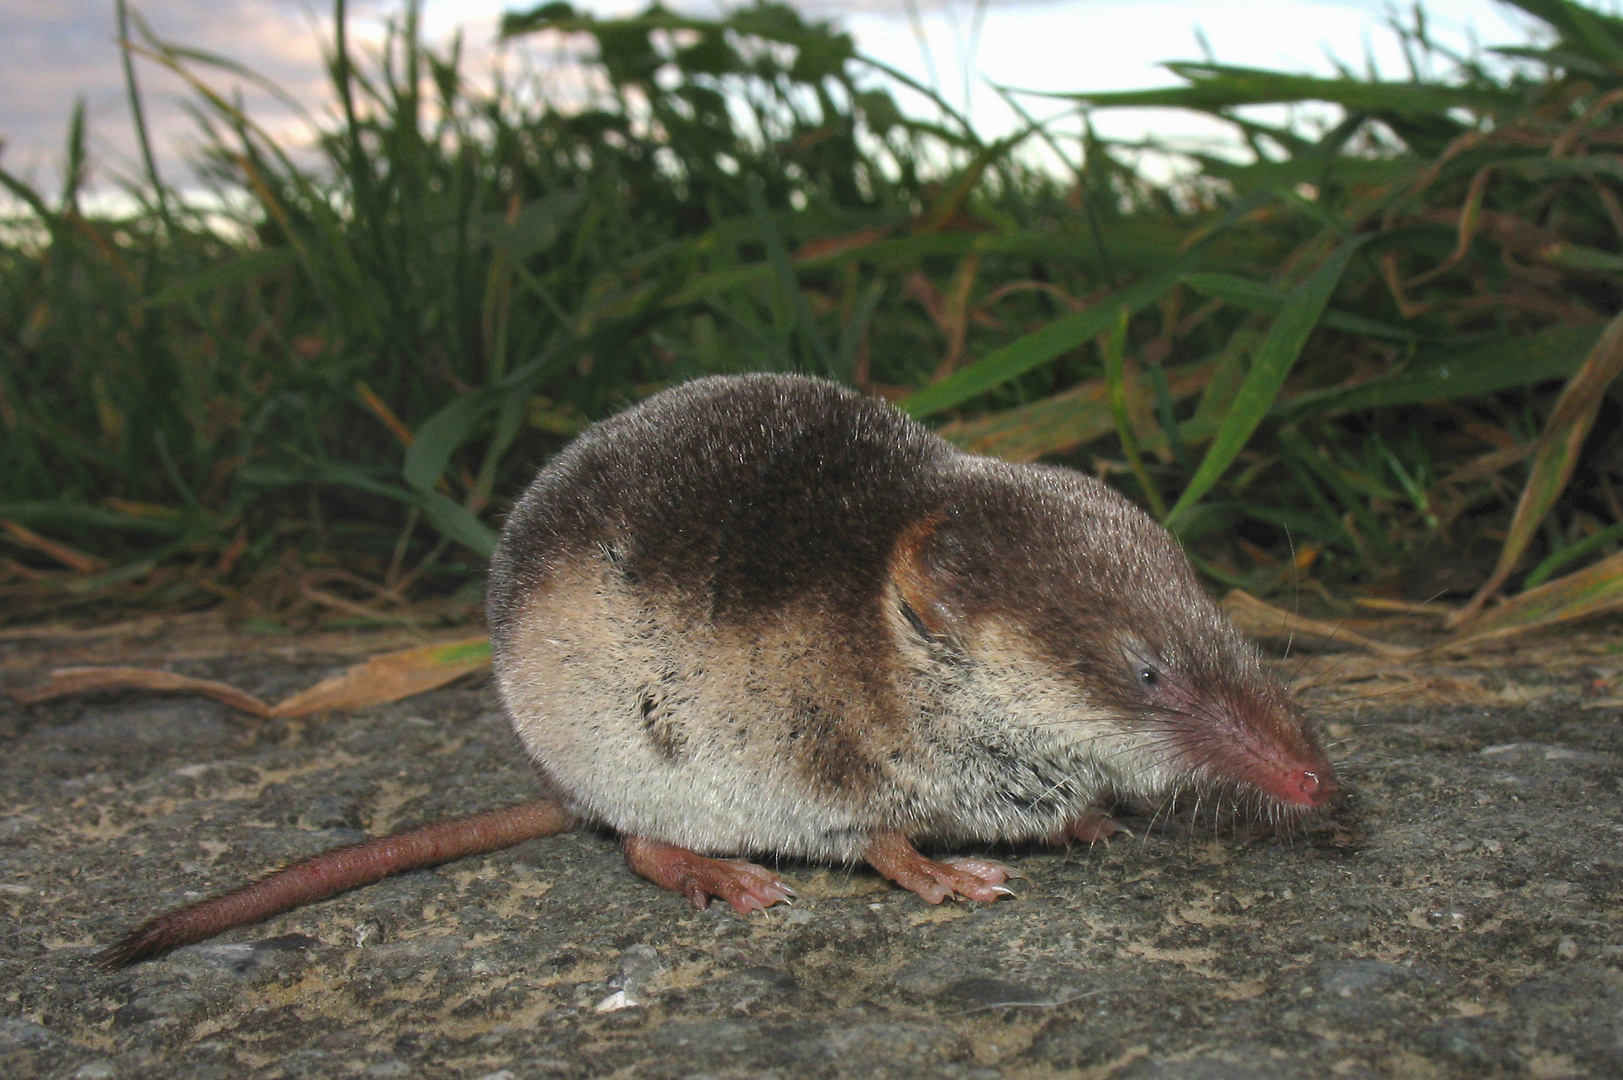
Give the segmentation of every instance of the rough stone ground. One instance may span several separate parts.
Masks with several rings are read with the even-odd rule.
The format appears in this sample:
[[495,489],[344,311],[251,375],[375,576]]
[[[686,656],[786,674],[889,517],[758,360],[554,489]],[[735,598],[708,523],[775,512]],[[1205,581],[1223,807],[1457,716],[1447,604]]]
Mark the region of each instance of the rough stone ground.
[[[208,699],[129,693],[0,708],[0,1077],[278,1077],[971,1077],[1226,1078],[1623,1076],[1623,705],[1592,708],[1623,670],[1617,635],[1579,641],[1558,664],[1514,652],[1406,676],[1448,702],[1396,705],[1381,697],[1320,704],[1352,793],[1331,817],[1286,837],[1193,821],[1129,819],[1137,835],[1101,846],[995,852],[1026,875],[1011,902],[928,906],[864,870],[783,865],[802,902],[747,921],[716,905],[703,912],[629,874],[611,838],[582,832],[391,880],[121,972],[97,970],[91,953],[133,922],[296,857],[373,833],[530,797],[533,782],[484,681],[379,708],[307,722],[253,722]],[[245,655],[241,646],[176,648],[155,630],[118,654],[233,683],[272,699],[330,672],[347,658],[309,648]],[[0,641],[0,676],[15,684],[71,647]]]

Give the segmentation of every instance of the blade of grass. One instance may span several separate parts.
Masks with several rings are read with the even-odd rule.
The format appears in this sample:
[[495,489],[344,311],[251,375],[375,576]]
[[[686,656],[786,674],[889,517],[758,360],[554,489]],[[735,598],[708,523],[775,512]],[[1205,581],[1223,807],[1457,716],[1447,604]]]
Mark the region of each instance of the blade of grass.
[[130,514],[100,507],[93,507],[62,500],[0,503],[0,518],[33,524],[77,526],[94,531],[124,530],[173,536],[185,528],[184,520],[178,515],[164,516]]
[[1165,517],[1166,507],[1159,491],[1152,482],[1144,466],[1128,412],[1125,378],[1125,345],[1129,320],[1128,310],[1124,307],[1119,310],[1115,324],[1106,338],[1102,347],[1107,394],[1121,447],[1152,511],[1158,519]]
[[1235,588],[1224,597],[1221,606],[1226,615],[1248,634],[1266,638],[1290,638],[1301,636],[1351,645],[1390,659],[1403,659],[1414,655],[1420,650],[1373,639],[1349,629],[1342,624],[1308,618],[1260,600],[1243,589]]
[[488,666],[490,662],[489,640],[482,635],[451,642],[408,649],[373,657],[279,702],[270,709],[269,716],[295,718],[328,711],[348,711],[394,701],[433,689]]
[[1459,627],[1471,621],[1508,578],[1568,482],[1577,463],[1579,453],[1608,389],[1623,370],[1623,312],[1608,324],[1584,362],[1562,391],[1544,428],[1529,477],[1521,495],[1494,571],[1468,604],[1457,614],[1452,624]]
[[1191,470],[1192,466],[1187,447],[1182,436],[1182,428],[1176,418],[1174,396],[1164,368],[1161,364],[1152,362],[1145,365],[1154,395],[1155,414],[1168,440],[1173,457],[1179,466],[1187,471]]
[[44,537],[9,519],[0,518],[0,529],[10,536],[14,542],[45,554],[58,562],[79,573],[92,574],[104,571],[109,568],[106,560],[85,554],[57,541]]
[[834,371],[834,361],[818,329],[790,261],[789,256],[766,204],[764,183],[758,175],[750,174],[747,183],[750,207],[759,229],[759,238],[766,251],[781,293],[795,312],[795,328],[818,374],[829,375]]
[[[1273,314],[1283,309],[1290,299],[1285,291],[1268,284],[1228,274],[1216,273],[1189,273],[1182,276],[1182,281],[1196,291],[1239,308]],[[1319,322],[1325,327],[1376,338],[1397,341],[1410,341],[1415,337],[1411,331],[1351,313],[1326,308]]]
[[1349,78],[1324,78],[1227,65],[1191,62],[1171,62],[1164,66],[1187,82],[1182,86],[1106,93],[1018,91],[1036,96],[1073,100],[1090,107],[1173,107],[1221,114],[1226,110],[1247,105],[1316,101],[1337,104],[1356,112],[1428,118],[1455,108],[1489,111],[1512,109],[1522,103],[1511,89],[1404,82],[1386,82]]
[[1601,334],[1601,325],[1556,325],[1529,334],[1467,349],[1449,350],[1420,361],[1404,371],[1352,386],[1313,391],[1279,402],[1278,413],[1292,417],[1331,411],[1383,409],[1395,406],[1487,395],[1510,388],[1571,376],[1582,364]]
[[849,383],[856,371],[863,338],[886,291],[886,283],[882,278],[869,283],[858,299],[841,331],[836,359],[835,378]]
[[1219,480],[1269,412],[1351,258],[1371,236],[1365,235],[1344,241],[1306,278],[1291,291],[1290,298],[1259,347],[1230,409],[1196,471],[1165,520],[1175,531],[1177,522]]
[[170,212],[168,192],[160,176],[152,149],[142,100],[131,53],[128,47],[130,15],[126,0],[116,0],[116,15],[127,96],[147,178],[158,209],[158,215],[171,238],[178,232]]
[[58,669],[41,685],[13,692],[11,696],[25,706],[64,696],[101,691],[135,689],[203,694],[262,719],[304,717],[330,711],[350,711],[395,701],[442,686],[490,665],[489,638],[481,635],[378,655],[272,705],[229,684],[179,675],[165,670],[125,667],[87,667]]
[[101,691],[135,689],[203,694],[263,719],[271,716],[271,707],[260,699],[226,683],[183,676],[169,671],[128,667],[75,667],[55,670],[45,682],[36,686],[12,692],[11,696],[22,705],[33,704],[65,696]]
[[1617,522],[1591,535],[1554,551],[1526,576],[1522,584],[1523,592],[1535,588],[1550,578],[1553,573],[1568,563],[1601,549],[1623,538],[1623,522]]
[[[973,453],[999,457],[1011,461],[1032,461],[1045,455],[1069,452],[1117,429],[1104,379],[1094,379],[1038,401],[982,416],[949,422],[938,429],[938,434]],[[1212,374],[1212,365],[1203,363],[1172,370],[1167,387],[1174,401],[1183,401],[1206,386]],[[1159,451],[1158,443],[1147,443],[1140,449]],[[1146,408],[1154,402],[1144,401]]]
[[1623,551],[1590,566],[1520,594],[1480,615],[1460,631],[1432,648],[1437,651],[1464,648],[1623,608]]
[[1079,312],[1061,318],[993,352],[951,376],[920,390],[897,404],[914,417],[922,417],[952,407],[1011,380],[1102,333],[1108,332],[1122,309],[1133,314],[1156,302],[1177,283],[1177,271],[1171,269],[1154,275]]

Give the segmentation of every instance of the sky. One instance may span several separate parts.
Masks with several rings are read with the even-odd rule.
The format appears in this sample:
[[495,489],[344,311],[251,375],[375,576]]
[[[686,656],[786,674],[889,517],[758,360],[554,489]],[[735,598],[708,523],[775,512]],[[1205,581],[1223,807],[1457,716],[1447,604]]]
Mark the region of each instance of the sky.
[[[956,106],[967,106],[983,135],[1009,129],[1013,117],[986,83],[1036,90],[1096,91],[1168,85],[1175,80],[1158,64],[1168,60],[1203,58],[1200,32],[1220,62],[1328,75],[1333,57],[1362,70],[1371,58],[1382,76],[1401,79],[1408,73],[1395,37],[1384,27],[1393,7],[1379,0],[990,0],[979,10],[973,0],[800,0],[806,14],[835,20],[854,35],[858,49],[939,88]],[[59,182],[69,121],[76,99],[86,102],[96,180],[137,171],[112,0],[0,0],[0,166],[51,192]],[[165,41],[227,57],[269,79],[317,111],[328,101],[321,63],[323,44],[331,40],[330,5],[301,0],[133,0],[131,10]],[[1496,0],[1427,0],[1434,37],[1457,48],[1526,42],[1528,18]],[[494,40],[502,9],[532,6],[498,0],[425,0],[424,17],[430,36],[444,39],[461,30],[471,75],[487,74],[502,55]],[[165,173],[181,171],[196,128],[184,109],[185,86],[148,60],[136,64],[157,148]],[[1206,128],[1187,116],[1160,110],[1111,116],[1106,133],[1128,138],[1149,131],[1198,137]],[[384,20],[402,10],[399,1],[351,0],[351,37],[362,44],[379,40]],[[234,76],[216,70],[207,76],[216,89],[241,88],[253,114],[274,130],[298,131],[295,120]],[[602,15],[631,14],[646,5],[635,0],[576,0],[577,7]],[[666,0],[677,10],[704,12],[708,0]],[[1032,101],[1038,116],[1059,106]]]

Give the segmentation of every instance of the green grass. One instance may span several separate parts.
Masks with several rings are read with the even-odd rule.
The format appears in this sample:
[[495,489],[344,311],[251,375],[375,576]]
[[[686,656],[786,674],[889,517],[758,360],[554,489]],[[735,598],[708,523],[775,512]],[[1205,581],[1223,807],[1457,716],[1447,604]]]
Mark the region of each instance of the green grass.
[[[0,587],[18,618],[90,602],[243,603],[255,619],[333,589],[363,600],[450,593],[478,575],[505,503],[579,426],[671,383],[709,372],[799,369],[889,395],[969,448],[1023,458],[1050,457],[1103,473],[1166,518],[1214,577],[1267,593],[1305,574],[1340,592],[1425,593],[1425,562],[1490,545],[1511,585],[1574,569],[1616,550],[1623,512],[1612,489],[1619,412],[1603,328],[1623,306],[1623,22],[1563,0],[1523,0],[1547,36],[1479,58],[1449,56],[1427,37],[1423,17],[1398,27],[1420,73],[1405,81],[1307,77],[1204,63],[1172,65],[1177,86],[1133,93],[1058,95],[1064,116],[988,141],[940,99],[927,116],[901,112],[902,78],[859,57],[844,34],[767,3],[712,22],[663,13],[600,21],[556,4],[507,17],[508,35],[565,30],[596,45],[592,100],[555,106],[528,86],[474,90],[450,53],[427,48],[409,8],[378,58],[333,41],[329,74],[341,109],[306,164],[210,87],[233,65],[156,40],[130,23],[129,91],[137,114],[141,65],[165,65],[194,81],[210,195],[168,185],[153,166],[126,185],[133,210],[117,218],[83,211],[86,139],[81,118],[68,134],[64,190],[43,193],[0,171],[22,213],[6,225],[0,265],[0,516],[46,541],[8,530]],[[1160,184],[1133,166],[1143,151],[1097,138],[1088,118],[1114,107],[1193,109],[1229,124],[1248,157],[1185,153],[1179,180]],[[1248,106],[1304,101],[1339,107],[1335,123],[1261,124]],[[1068,175],[1033,166],[1039,145],[1070,163]],[[1008,91],[1027,112],[1057,104]]]

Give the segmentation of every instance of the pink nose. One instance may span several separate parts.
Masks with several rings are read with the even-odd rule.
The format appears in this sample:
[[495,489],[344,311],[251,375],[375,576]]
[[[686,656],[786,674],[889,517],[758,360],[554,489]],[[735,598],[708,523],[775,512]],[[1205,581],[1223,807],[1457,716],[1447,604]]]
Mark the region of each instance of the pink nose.
[[1291,801],[1307,806],[1316,807],[1324,805],[1336,795],[1338,788],[1334,775],[1326,766],[1317,770],[1302,769],[1289,774],[1285,786],[1285,797]]

